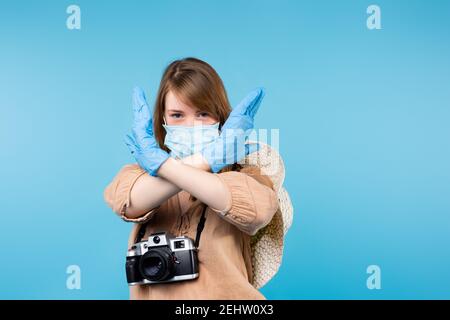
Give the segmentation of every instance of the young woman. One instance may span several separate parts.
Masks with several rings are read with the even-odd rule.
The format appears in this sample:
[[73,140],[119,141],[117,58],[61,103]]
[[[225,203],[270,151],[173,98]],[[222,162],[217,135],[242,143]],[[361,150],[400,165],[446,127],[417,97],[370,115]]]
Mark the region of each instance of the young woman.
[[[290,203],[286,193],[280,193],[284,172],[281,160],[274,151],[268,161],[279,160],[280,169],[271,175],[264,173],[264,166],[238,164],[242,159],[257,156],[261,151],[261,145],[248,143],[248,131],[253,128],[253,119],[264,95],[264,89],[254,89],[232,112],[222,80],[209,64],[192,57],[172,62],[164,71],[152,116],[142,90],[135,88],[133,95],[134,120],[132,134],[127,136],[126,143],[138,163],[124,166],[105,189],[104,197],[109,206],[126,221],[135,223],[129,238],[129,247],[133,246],[139,233],[144,241],[151,234],[163,230],[177,236],[185,236],[196,239],[198,225],[203,212],[206,218],[198,247],[199,277],[193,280],[130,286],[130,299],[266,299],[257,289],[274,275],[281,262],[283,239],[289,221],[283,226],[283,220],[289,212],[286,208]],[[185,142],[198,128],[203,133],[209,133],[199,143]],[[263,144],[263,149],[267,150],[268,146]],[[285,200],[280,206],[280,198]]]

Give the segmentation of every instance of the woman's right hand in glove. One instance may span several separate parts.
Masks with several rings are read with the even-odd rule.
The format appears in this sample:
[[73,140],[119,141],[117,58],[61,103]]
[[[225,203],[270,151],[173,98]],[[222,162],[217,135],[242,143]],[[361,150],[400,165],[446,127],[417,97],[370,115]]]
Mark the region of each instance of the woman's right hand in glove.
[[125,142],[139,165],[151,175],[153,176],[157,176],[157,172],[161,165],[169,158],[169,154],[160,148],[153,134],[153,123],[152,118],[148,104],[147,104],[144,92],[141,88],[135,87],[133,91],[132,100],[134,119],[132,130],[132,134],[127,134],[125,138]]

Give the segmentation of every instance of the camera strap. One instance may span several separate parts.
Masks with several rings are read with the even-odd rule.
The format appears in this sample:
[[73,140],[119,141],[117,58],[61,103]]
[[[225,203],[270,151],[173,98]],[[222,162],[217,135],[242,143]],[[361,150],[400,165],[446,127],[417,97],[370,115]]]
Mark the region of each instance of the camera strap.
[[[201,233],[203,230],[205,223],[206,219],[206,215],[205,215],[207,207],[206,205],[203,205],[202,214],[198,223],[197,228],[196,238],[194,244],[197,249],[199,244]],[[140,242],[144,236],[146,231],[147,227],[151,220],[150,220],[142,224],[141,225],[141,226],[136,237],[135,243]]]
[[203,230],[206,218],[205,214],[207,206],[205,205],[203,205],[202,214],[200,218],[199,222],[197,226],[197,230],[196,237],[194,244],[197,249],[198,247],[201,233]]

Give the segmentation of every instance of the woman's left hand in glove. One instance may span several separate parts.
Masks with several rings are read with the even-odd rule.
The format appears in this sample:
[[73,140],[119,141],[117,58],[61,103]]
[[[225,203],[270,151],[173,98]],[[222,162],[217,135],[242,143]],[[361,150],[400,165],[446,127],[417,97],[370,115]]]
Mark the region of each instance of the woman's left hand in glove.
[[253,152],[259,150],[259,145],[257,142],[253,143],[248,143],[248,138],[251,133],[254,126],[254,118],[265,95],[265,90],[262,88],[256,88],[245,97],[231,112],[224,124],[220,135],[216,142],[202,150],[202,155],[204,159],[208,164],[212,172],[216,173],[226,166],[240,161],[246,156]]

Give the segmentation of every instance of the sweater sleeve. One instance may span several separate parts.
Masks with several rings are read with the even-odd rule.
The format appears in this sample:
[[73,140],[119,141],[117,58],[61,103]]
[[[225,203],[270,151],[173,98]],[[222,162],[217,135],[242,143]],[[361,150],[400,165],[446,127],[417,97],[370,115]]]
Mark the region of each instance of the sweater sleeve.
[[255,235],[258,230],[266,226],[271,220],[278,208],[277,196],[273,188],[272,182],[269,177],[262,175],[258,167],[253,166],[246,167],[239,172],[232,171],[217,174],[218,176],[227,187],[231,195],[231,200],[227,207],[223,212],[212,208],[224,219],[237,227],[242,231],[250,235]]
[[143,223],[151,219],[157,211],[158,207],[151,210],[140,217],[136,218],[130,218],[126,216],[126,210],[130,205],[130,198],[131,190],[139,177],[147,172],[137,164],[129,164],[122,167],[118,173],[104,190],[104,199],[111,209],[125,221],[139,223]]

